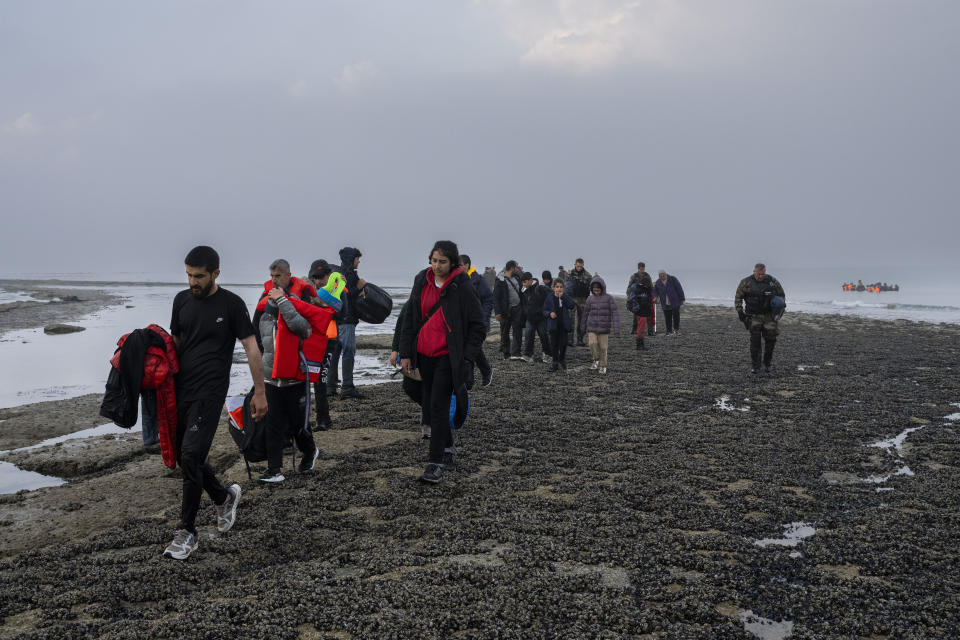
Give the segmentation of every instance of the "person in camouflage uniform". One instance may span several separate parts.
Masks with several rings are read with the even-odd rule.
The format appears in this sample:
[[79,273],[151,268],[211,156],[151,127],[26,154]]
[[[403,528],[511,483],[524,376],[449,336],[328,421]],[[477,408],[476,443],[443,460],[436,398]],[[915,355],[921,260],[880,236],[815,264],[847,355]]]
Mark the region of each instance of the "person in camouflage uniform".
[[770,304],[775,295],[785,299],[785,292],[780,283],[773,276],[767,275],[764,263],[757,263],[752,275],[745,278],[738,285],[735,296],[735,308],[741,321],[750,332],[750,348],[753,374],[759,373],[761,365],[761,341],[763,341],[763,358],[762,362],[765,372],[770,372],[772,357],[778,334],[778,317],[774,316]]
[[[583,318],[585,304],[590,292],[590,285],[593,275],[584,269],[584,262],[582,258],[576,258],[574,269],[567,273],[566,287],[568,292],[574,300],[577,319],[576,336],[576,346],[586,346],[584,341],[586,330]],[[571,332],[568,339],[568,346],[573,346],[573,332]]]

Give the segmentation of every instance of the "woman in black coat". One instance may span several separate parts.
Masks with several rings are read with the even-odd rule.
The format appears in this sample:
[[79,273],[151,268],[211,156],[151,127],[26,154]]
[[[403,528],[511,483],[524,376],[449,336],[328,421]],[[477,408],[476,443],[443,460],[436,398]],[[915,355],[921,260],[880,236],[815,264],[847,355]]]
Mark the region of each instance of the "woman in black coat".
[[481,305],[471,282],[459,266],[459,252],[456,244],[450,241],[437,241],[430,253],[430,267],[417,274],[410,296],[410,306],[401,331],[400,349],[401,367],[406,375],[413,367],[419,371],[423,382],[423,400],[430,408],[431,432],[429,461],[421,481],[439,483],[445,470],[452,471],[457,464],[449,417],[451,396],[457,396],[457,414],[453,420],[458,425],[465,419],[467,404],[467,390],[472,383],[473,364],[478,356],[486,333]]

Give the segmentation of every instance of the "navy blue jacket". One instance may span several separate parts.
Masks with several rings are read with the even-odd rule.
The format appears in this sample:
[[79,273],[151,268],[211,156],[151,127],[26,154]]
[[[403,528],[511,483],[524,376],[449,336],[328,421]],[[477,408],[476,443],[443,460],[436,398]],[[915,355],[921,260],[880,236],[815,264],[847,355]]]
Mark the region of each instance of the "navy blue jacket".
[[470,280],[473,285],[481,304],[481,309],[482,307],[487,332],[489,333],[490,329],[490,315],[494,307],[494,299],[493,294],[483,277],[475,270],[469,276]]
[[[557,323],[562,320],[564,329],[568,332],[572,330],[572,322],[571,311],[576,307],[573,299],[566,291],[561,298],[561,309],[557,309],[557,298],[552,292],[545,300],[543,306],[543,314],[547,319],[547,327],[548,331],[555,331],[557,328]],[[558,318],[550,318],[550,313],[557,313]]]
[[[655,293],[663,307],[667,309],[672,309],[679,308],[680,304],[685,301],[685,295],[678,279],[674,276],[668,275],[666,282],[661,281],[658,277],[654,285]],[[665,305],[666,297],[670,297],[671,305]]]

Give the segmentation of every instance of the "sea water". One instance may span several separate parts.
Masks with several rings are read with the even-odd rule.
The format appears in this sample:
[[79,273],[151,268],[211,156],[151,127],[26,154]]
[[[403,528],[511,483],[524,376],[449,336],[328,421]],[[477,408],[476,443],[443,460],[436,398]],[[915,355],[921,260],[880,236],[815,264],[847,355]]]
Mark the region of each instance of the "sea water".
[[[172,284],[116,284],[109,286],[85,285],[76,286],[77,295],[82,298],[84,290],[103,289],[123,297],[123,302],[73,320],[68,324],[85,327],[83,332],[59,335],[46,335],[41,328],[11,331],[0,335],[0,362],[17,364],[0,368],[0,409],[36,402],[69,398],[91,393],[103,393],[117,339],[124,334],[152,323],[169,328],[173,298],[186,285]],[[386,361],[385,355],[373,355],[361,352],[356,355],[354,376],[356,384],[361,385],[387,381],[394,370]],[[252,387],[252,380],[243,349],[238,341],[231,373],[230,395],[242,395]],[[398,313],[408,291],[388,289],[395,300],[393,314],[381,325],[359,324],[357,334],[363,335],[393,331]],[[247,302],[251,315],[263,289],[263,285],[223,285]],[[10,294],[22,300],[28,296],[14,288]]]

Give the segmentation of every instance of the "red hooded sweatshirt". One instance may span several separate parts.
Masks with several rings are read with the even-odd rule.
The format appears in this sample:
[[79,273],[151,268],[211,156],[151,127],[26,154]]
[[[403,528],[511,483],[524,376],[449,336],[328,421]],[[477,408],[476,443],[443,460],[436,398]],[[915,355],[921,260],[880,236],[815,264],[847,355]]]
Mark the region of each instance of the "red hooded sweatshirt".
[[[447,336],[449,329],[441,306],[419,332],[417,343],[417,352],[427,357],[436,357],[448,355]],[[441,287],[437,287],[433,270],[428,268],[426,274],[426,281],[421,293],[420,305],[421,303],[420,317],[424,319],[440,298],[444,289],[462,272],[461,267],[456,267],[449,274]]]

